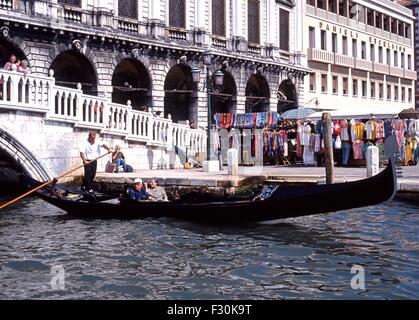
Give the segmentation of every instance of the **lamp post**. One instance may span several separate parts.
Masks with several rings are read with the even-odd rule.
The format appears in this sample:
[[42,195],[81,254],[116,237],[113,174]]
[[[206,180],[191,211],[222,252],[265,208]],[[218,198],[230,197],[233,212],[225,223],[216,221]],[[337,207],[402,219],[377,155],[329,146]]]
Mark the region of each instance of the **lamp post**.
[[[203,52],[203,62],[206,68],[206,79],[205,83],[207,92],[207,149],[207,161],[210,161],[211,149],[211,137],[212,117],[212,113],[211,106],[212,96],[214,92],[214,88],[210,72],[210,66],[212,63],[212,55],[209,51]],[[217,87],[222,85],[224,80],[224,73],[219,70],[213,73],[215,85]],[[199,68],[193,68],[192,70],[194,82],[199,82]]]

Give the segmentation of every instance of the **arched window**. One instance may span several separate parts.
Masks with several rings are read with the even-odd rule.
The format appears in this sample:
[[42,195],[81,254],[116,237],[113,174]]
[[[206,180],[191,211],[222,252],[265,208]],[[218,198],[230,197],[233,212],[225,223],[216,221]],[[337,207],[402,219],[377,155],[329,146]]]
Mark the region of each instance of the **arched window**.
[[185,13],[186,9],[185,0],[169,0],[169,26],[171,27],[182,28],[186,28],[186,18]]
[[118,3],[118,16],[133,19],[138,19],[138,1],[136,0],[119,0]]
[[226,19],[225,14],[225,0],[212,0],[212,34],[219,36],[225,37],[226,35],[226,22],[225,24]]
[[260,42],[260,31],[259,33],[260,28],[259,17],[260,17],[259,6],[259,1],[257,0],[248,0],[248,41],[253,44],[259,44]]

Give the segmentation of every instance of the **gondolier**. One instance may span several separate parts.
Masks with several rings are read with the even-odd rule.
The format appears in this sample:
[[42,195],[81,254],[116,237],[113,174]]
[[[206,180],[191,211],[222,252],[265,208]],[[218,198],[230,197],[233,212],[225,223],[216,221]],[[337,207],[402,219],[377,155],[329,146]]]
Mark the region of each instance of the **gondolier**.
[[110,153],[113,151],[105,144],[96,141],[96,132],[89,132],[88,139],[84,141],[81,147],[80,152],[80,156],[83,162],[84,166],[84,175],[82,189],[91,192],[93,191],[92,186],[93,181],[95,177],[97,169],[97,161],[94,160],[100,157],[100,149],[101,147],[105,149]]

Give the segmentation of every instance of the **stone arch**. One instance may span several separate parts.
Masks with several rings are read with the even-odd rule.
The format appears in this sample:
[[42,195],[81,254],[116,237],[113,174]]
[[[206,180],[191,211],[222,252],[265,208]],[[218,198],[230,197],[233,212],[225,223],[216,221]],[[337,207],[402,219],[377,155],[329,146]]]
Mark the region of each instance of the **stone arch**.
[[[211,108],[212,114],[221,113],[235,113],[237,106],[237,88],[235,79],[233,75],[229,71],[224,71],[224,78],[223,85],[217,91],[217,93],[212,96],[211,104]],[[215,81],[213,75],[213,86],[215,86]]]
[[54,75],[57,85],[73,88],[77,88],[77,84],[81,82],[83,93],[91,95],[97,95],[98,77],[96,70],[92,61],[85,55],[75,50],[68,50],[58,54],[52,62],[50,66],[50,70],[54,70]]
[[191,67],[185,64],[177,64],[171,67],[166,76],[164,84],[165,97],[164,102],[164,116],[166,117],[170,114],[173,121],[184,121],[189,120],[190,123],[195,123],[197,119],[196,111],[197,107],[196,90],[197,86],[193,81],[192,76]]
[[17,58],[20,61],[24,59],[28,61],[27,56],[24,51],[19,45],[12,41],[4,39],[0,39],[0,66],[1,68],[9,61],[10,55],[14,54]]
[[278,113],[282,113],[292,109],[298,108],[298,95],[297,90],[294,84],[290,79],[285,79],[287,80],[283,80],[279,86],[278,91],[278,107],[277,109]]
[[53,176],[48,170],[24,144],[19,141],[7,128],[0,124],[0,148],[26,173],[33,178],[40,181],[44,181],[51,180]]
[[266,112],[270,110],[269,99],[270,101],[270,90],[269,85],[266,79],[263,75],[259,74],[254,74],[248,79],[245,92],[246,102],[245,107],[246,113],[253,112]]
[[126,104],[128,100],[130,100],[134,109],[145,111],[147,107],[151,105],[151,93],[152,87],[149,73],[145,66],[140,61],[129,58],[121,60],[115,68],[112,78],[112,85],[113,89],[112,98],[113,103]]

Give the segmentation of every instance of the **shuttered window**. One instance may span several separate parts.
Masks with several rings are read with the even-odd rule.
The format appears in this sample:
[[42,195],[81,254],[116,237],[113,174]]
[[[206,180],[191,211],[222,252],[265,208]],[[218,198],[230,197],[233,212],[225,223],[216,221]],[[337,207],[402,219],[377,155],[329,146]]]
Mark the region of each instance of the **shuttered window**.
[[138,19],[138,7],[137,0],[119,0],[118,3],[118,16],[133,19]]
[[259,44],[260,42],[260,34],[259,29],[260,31],[259,14],[259,1],[255,0],[248,0],[248,40],[250,43]]
[[281,9],[280,10],[280,49],[285,51],[289,51],[289,40],[290,36],[289,31],[289,12],[285,10]]
[[226,33],[225,31],[226,29],[225,24],[226,26],[225,19],[226,21],[225,14],[225,0],[212,0],[212,33],[215,35],[225,37]]
[[186,23],[185,10],[186,12],[185,0],[169,0],[169,26],[171,27],[182,28],[186,28]]

